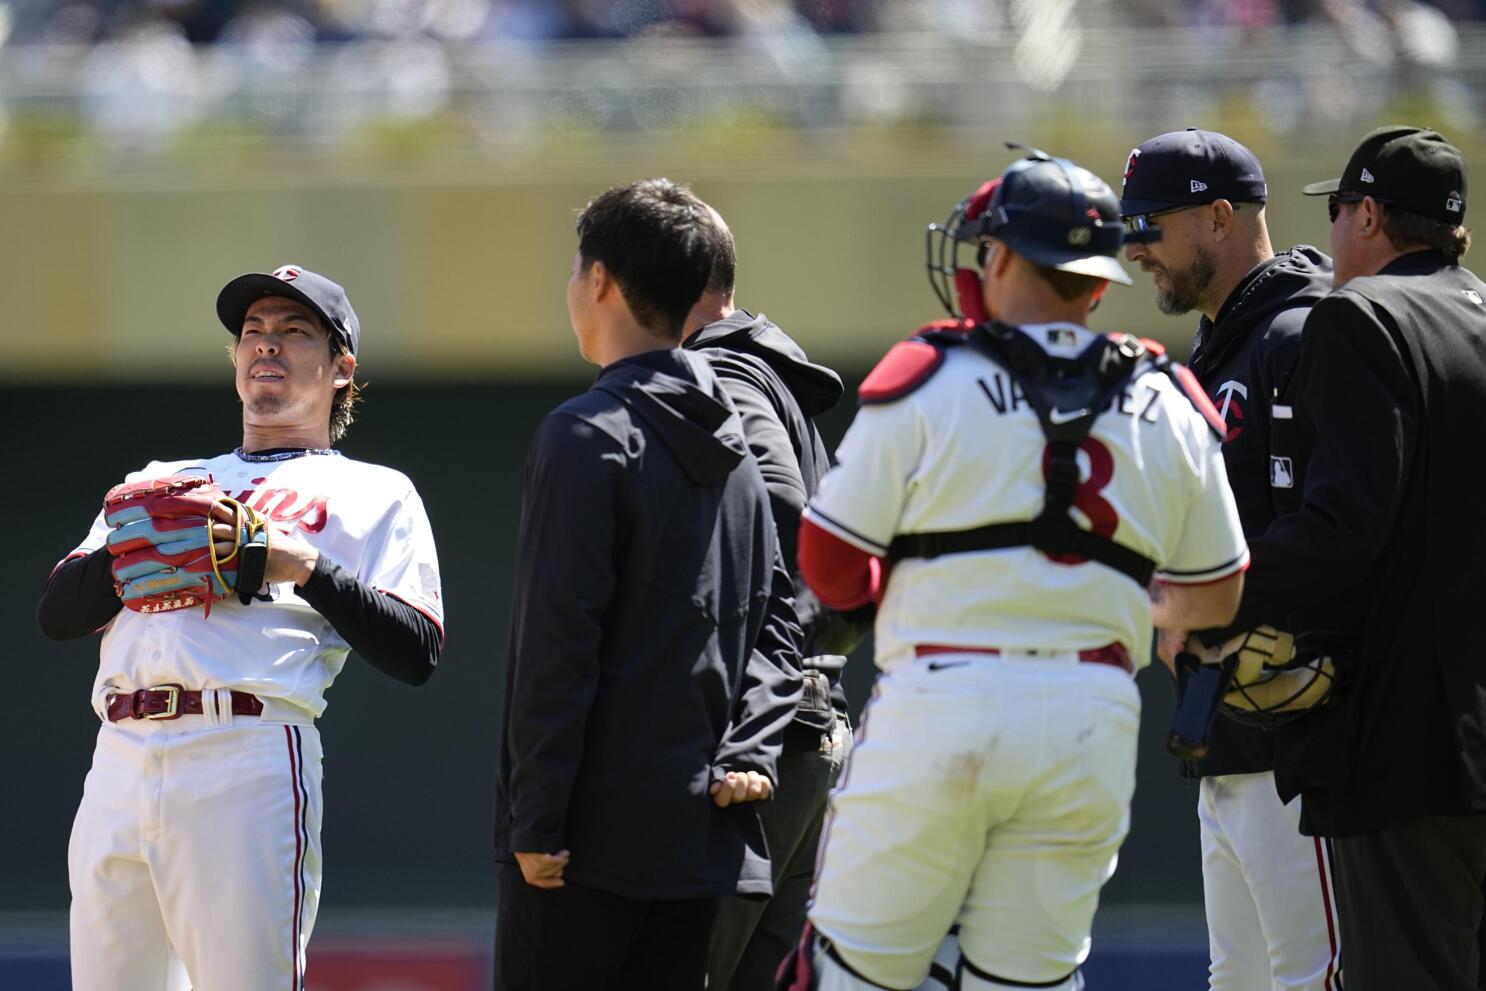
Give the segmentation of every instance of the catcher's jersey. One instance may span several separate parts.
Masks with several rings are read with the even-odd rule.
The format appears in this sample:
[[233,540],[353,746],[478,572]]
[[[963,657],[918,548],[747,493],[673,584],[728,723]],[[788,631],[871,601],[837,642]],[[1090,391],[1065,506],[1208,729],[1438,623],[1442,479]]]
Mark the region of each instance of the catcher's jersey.
[[[253,693],[265,701],[264,720],[303,721],[306,713],[318,717],[326,706],[324,693],[343,666],[350,647],[324,618],[297,594],[292,581],[269,586],[272,601],[257,600],[244,607],[234,595],[212,604],[209,616],[202,607],[147,614],[122,610],[106,628],[92,701],[101,718],[108,693],[173,682],[190,689],[229,688]],[[233,452],[204,461],[153,462],[125,479],[131,481],[183,472],[207,472],[224,491],[267,516],[276,532],[291,531],[371,587],[402,600],[443,627],[443,605],[434,538],[421,500],[408,477],[394,470],[332,454],[299,456],[280,461],[248,461]],[[105,545],[109,529],[101,511],[86,538],[70,556],[89,553]]]
[[[1046,441],[1035,412],[1009,374],[970,348],[950,348],[934,376],[901,400],[862,407],[837,452],[839,465],[828,474],[807,510],[808,519],[861,550],[884,556],[896,534],[953,530],[1031,519],[1041,510],[1046,490],[1042,469]],[[1097,418],[1078,458],[1083,472],[1073,514],[1076,520],[1155,560],[1158,578],[1173,583],[1204,583],[1234,574],[1247,566],[1248,553],[1223,465],[1220,439],[1167,374],[1152,370],[1133,377],[1112,408]],[[1152,629],[1148,592],[1126,576],[1099,563],[1058,564],[1030,546],[901,561],[892,569],[875,623],[877,662],[883,669],[914,656],[914,645],[927,644],[1014,649],[1081,650],[1120,642],[1138,667],[1148,664]],[[1096,339],[1086,328],[1060,324],[1021,327],[1049,354],[1074,358]]]

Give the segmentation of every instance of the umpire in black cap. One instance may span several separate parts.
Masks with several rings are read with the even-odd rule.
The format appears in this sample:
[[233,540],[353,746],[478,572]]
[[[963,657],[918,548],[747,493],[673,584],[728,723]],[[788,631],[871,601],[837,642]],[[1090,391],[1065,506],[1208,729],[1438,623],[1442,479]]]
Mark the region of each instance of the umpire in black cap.
[[1328,195],[1335,289],[1315,306],[1305,324],[1295,386],[1291,449],[1272,453],[1294,468],[1284,476],[1296,508],[1251,541],[1252,563],[1237,623],[1248,623],[1279,609],[1327,606],[1356,647],[1344,670],[1346,684],[1331,703],[1278,731],[1275,777],[1282,797],[1303,796],[1301,830],[1329,840],[1337,871],[1343,962],[1349,991],[1452,991],[1481,988],[1486,884],[1486,612],[1479,603],[1486,584],[1486,529],[1477,520],[1486,471],[1480,450],[1480,425],[1486,421],[1486,284],[1458,264],[1468,248],[1465,169],[1460,152],[1434,131],[1392,125],[1365,137],[1338,179],[1309,186],[1307,195]]

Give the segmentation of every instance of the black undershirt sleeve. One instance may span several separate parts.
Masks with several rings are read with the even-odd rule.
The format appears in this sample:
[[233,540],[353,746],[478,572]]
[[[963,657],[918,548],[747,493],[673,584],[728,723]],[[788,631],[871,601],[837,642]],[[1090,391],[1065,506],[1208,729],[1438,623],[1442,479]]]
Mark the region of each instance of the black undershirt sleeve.
[[442,635],[436,623],[410,605],[363,583],[339,565],[321,554],[308,581],[298,589],[298,594],[324,617],[359,655],[380,671],[403,683],[416,686],[426,683],[433,674],[442,648]]
[[64,561],[49,578],[37,608],[37,620],[41,630],[48,639],[62,641],[80,638],[96,632],[109,623],[123,606],[115,591],[109,550],[104,546],[89,554]]
[[[377,669],[399,681],[416,686],[429,681],[442,648],[442,633],[433,621],[404,602],[373,589],[322,555],[312,574],[298,594],[325,617],[354,650]],[[110,552],[106,547],[62,563],[51,576],[38,603],[37,620],[43,635],[54,641],[74,640],[94,633],[106,626],[123,607],[114,589]]]

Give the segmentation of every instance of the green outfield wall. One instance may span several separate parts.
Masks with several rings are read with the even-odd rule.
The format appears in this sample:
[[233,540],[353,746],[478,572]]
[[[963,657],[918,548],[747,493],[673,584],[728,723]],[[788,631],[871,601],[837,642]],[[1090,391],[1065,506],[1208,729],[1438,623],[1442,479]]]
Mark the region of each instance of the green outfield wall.
[[[49,172],[14,175],[0,189],[0,259],[6,286],[0,380],[150,381],[193,382],[224,360],[212,305],[217,288],[240,273],[295,262],[343,280],[363,322],[365,375],[405,379],[579,373],[562,299],[575,242],[573,218],[590,196],[614,183],[657,173],[689,181],[731,221],[740,249],[740,303],[794,329],[814,354],[827,361],[864,365],[924,320],[942,315],[924,279],[924,228],[1013,156],[994,142],[857,140],[800,142],[749,155],[697,154],[617,147],[607,159],[558,160],[545,170],[499,171],[426,165],[358,170],[270,165],[224,178],[199,172],[151,173],[146,179],[65,180]],[[1339,173],[1349,148],[1254,142],[1268,169],[1271,192],[1268,216],[1276,245],[1328,242],[1324,203],[1298,195],[1302,183]],[[1137,272],[1135,287],[1112,289],[1095,317],[1096,329],[1127,329],[1158,337],[1184,351],[1194,320],[1157,315],[1148,281]],[[1145,135],[1088,143],[1049,133],[1043,143],[1098,170],[1118,187],[1129,147]]]

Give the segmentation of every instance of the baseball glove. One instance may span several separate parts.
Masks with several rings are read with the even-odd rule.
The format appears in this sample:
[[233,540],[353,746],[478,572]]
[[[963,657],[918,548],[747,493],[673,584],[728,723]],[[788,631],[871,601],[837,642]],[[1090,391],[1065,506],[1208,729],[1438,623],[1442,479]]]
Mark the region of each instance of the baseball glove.
[[1333,657],[1303,636],[1299,638],[1270,626],[1261,626],[1228,640],[1221,648],[1222,657],[1234,662],[1233,675],[1223,701],[1224,713],[1242,722],[1269,724],[1291,718],[1325,703],[1331,696],[1336,685],[1337,671]]
[[[227,496],[208,476],[175,475],[120,484],[108,491],[104,503],[105,521],[113,528],[107,539],[117,594],[127,608],[143,614],[203,606],[209,616],[211,604],[234,591],[246,606],[265,578],[269,543],[268,521],[254,510]],[[219,551],[220,538],[213,537],[212,525],[229,523],[237,536],[229,553]]]

